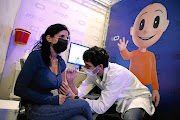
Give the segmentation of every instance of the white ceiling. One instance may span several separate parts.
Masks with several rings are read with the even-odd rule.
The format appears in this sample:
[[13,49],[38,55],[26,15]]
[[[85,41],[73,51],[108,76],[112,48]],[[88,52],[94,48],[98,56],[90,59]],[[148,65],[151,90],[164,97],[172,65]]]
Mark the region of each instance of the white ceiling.
[[93,0],[107,7],[110,7],[120,1],[122,0]]

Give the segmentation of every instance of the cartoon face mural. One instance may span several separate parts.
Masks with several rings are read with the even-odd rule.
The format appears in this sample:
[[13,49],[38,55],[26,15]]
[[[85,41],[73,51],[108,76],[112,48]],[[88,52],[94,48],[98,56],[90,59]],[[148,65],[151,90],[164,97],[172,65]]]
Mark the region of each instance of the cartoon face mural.
[[169,23],[169,20],[167,20],[167,11],[165,7],[162,4],[158,3],[153,3],[144,8],[138,15],[135,20],[133,27],[131,27],[130,32],[130,33],[132,36],[133,41],[136,46],[140,48],[146,48],[152,45],[157,42],[163,33],[167,28]]
[[128,39],[125,43],[125,39],[124,36],[122,41],[120,38],[120,42],[118,44],[119,49],[122,56],[124,60],[130,60],[130,64],[129,69],[132,73],[136,75],[136,76],[140,81],[143,85],[146,85],[152,93],[152,101],[155,101],[155,106],[157,107],[159,103],[160,99],[159,91],[159,87],[156,69],[156,62],[154,53],[151,52],[147,50],[147,48],[157,42],[167,28],[169,24],[169,20],[167,20],[167,11],[165,7],[162,4],[158,3],[154,3],[145,7],[137,16],[134,23],[133,27],[130,28],[130,33],[132,36],[133,43],[140,49],[129,52],[126,48],[128,43]]

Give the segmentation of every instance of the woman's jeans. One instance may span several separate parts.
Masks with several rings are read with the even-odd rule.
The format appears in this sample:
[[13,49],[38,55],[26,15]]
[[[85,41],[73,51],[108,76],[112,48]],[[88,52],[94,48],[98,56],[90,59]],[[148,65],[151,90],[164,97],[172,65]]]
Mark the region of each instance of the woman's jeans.
[[79,99],[70,99],[72,100],[67,100],[61,105],[47,105],[31,104],[27,104],[26,107],[26,111],[25,109],[26,115],[28,120],[68,120],[66,119],[75,120],[79,118],[77,117],[82,118],[88,120],[93,120],[93,118],[91,110],[89,105],[87,101]]

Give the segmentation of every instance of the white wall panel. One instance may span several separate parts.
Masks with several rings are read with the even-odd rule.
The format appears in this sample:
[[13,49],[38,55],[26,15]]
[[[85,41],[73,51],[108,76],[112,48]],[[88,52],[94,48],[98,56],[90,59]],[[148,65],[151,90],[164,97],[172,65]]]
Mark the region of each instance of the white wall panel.
[[1,0],[0,3],[0,15],[1,13],[0,18],[0,85],[1,83],[1,77],[3,70],[6,58],[7,51],[9,43],[10,38],[14,23],[16,15],[17,12],[19,7],[20,3],[21,0]]

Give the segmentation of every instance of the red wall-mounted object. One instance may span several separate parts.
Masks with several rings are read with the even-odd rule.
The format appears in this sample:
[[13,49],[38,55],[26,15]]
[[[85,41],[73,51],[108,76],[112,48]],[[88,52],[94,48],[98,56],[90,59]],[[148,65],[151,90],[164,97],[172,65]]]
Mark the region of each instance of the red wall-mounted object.
[[15,41],[16,43],[26,45],[30,34],[31,34],[31,32],[25,29],[20,28],[16,28],[15,31]]

